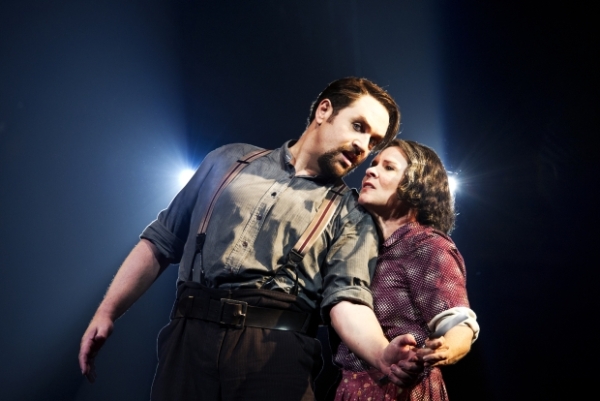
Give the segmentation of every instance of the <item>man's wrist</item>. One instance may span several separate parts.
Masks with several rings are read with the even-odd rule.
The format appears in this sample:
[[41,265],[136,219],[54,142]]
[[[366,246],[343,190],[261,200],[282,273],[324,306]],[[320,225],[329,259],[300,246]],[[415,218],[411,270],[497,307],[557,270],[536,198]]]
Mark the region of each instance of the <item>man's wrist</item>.
[[373,367],[371,367],[366,371],[374,382],[381,386],[386,384],[390,382],[389,377],[389,375],[384,373],[380,370]]
[[96,312],[94,316],[93,320],[97,319],[102,320],[110,320],[113,324],[116,319],[115,315],[114,310],[105,306],[101,305]]

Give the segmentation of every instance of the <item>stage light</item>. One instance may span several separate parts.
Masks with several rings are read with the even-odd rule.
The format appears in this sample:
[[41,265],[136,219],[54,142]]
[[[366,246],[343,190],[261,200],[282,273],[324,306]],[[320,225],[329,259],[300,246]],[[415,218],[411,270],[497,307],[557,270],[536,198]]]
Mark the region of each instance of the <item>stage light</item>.
[[450,190],[453,196],[457,192],[459,184],[458,178],[454,175],[449,174],[448,178],[448,182]]
[[186,168],[179,173],[179,183],[181,187],[185,186],[189,180],[190,180],[193,175],[195,171],[189,168]]

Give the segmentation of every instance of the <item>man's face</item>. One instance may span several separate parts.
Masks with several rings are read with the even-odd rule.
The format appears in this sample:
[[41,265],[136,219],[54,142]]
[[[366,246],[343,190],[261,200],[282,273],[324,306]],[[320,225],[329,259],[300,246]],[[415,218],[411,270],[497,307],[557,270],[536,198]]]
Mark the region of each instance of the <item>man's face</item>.
[[329,110],[321,115],[323,121],[319,127],[318,156],[318,163],[321,175],[332,178],[338,178],[347,174],[365,160],[371,150],[383,140],[389,124],[389,114],[383,105],[370,95],[365,95],[356,100],[349,106],[340,110],[338,114],[332,118],[332,110],[330,105]]

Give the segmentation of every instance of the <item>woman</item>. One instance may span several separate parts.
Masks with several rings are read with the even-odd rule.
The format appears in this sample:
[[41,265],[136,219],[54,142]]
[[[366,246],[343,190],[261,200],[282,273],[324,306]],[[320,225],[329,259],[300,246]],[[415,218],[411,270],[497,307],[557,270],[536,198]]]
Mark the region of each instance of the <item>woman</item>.
[[[409,333],[414,336],[418,345],[417,354],[423,369],[412,388],[403,390],[390,383],[381,384],[373,370],[341,344],[335,357],[336,363],[342,367],[343,378],[336,392],[336,401],[367,400],[448,400],[447,392],[438,366],[455,363],[468,352],[479,331],[475,315],[469,307],[466,290],[464,261],[453,242],[447,235],[453,227],[455,218],[452,196],[449,189],[447,173],[435,152],[427,147],[411,141],[395,140],[375,157],[363,180],[359,201],[372,215],[378,227],[382,242],[376,270],[371,287],[373,292],[375,312],[387,338],[391,339],[401,334]],[[437,339],[430,339],[433,332],[458,314],[465,314],[467,319]]]

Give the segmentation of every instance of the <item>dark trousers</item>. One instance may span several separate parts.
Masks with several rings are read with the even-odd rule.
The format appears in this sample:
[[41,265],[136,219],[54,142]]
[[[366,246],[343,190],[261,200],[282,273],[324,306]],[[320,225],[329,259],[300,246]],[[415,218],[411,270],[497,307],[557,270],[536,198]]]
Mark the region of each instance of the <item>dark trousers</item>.
[[[298,332],[248,327],[236,328],[223,326],[217,323],[191,318],[174,318],[160,333],[158,339],[158,365],[152,389],[151,401],[206,400],[314,400],[314,380],[322,368],[321,345],[315,338]],[[231,298],[245,301],[252,305],[285,309],[297,308],[291,301],[290,295],[260,290],[248,290],[241,293],[230,294]],[[185,289],[181,295],[187,294]]]

